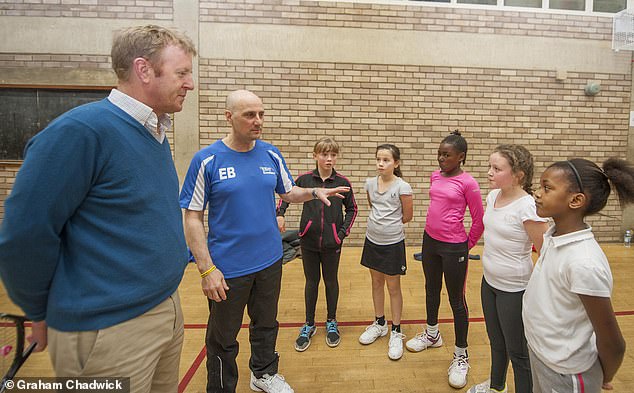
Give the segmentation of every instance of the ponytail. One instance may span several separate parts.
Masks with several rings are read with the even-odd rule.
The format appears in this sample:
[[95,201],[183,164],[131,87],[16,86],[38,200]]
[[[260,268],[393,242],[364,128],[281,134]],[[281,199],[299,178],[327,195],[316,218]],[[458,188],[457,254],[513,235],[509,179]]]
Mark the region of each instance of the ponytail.
[[628,161],[616,158],[610,158],[605,161],[601,168],[594,163],[585,159],[576,158],[566,161],[562,161],[554,163],[549,167],[555,167],[564,171],[567,175],[572,192],[582,192],[589,200],[584,215],[590,215],[595,214],[602,210],[606,204],[611,191],[611,184],[616,192],[621,207],[634,203],[634,165]]
[[634,203],[634,165],[628,161],[615,158],[609,158],[602,165],[603,169],[602,171],[605,176],[611,183],[616,192],[621,207]]
[[459,130],[457,129],[453,131],[446,137],[441,141],[441,144],[449,144],[453,146],[455,150],[459,152],[464,153],[464,157],[461,164],[465,164],[467,155],[468,147],[466,140],[461,134]]

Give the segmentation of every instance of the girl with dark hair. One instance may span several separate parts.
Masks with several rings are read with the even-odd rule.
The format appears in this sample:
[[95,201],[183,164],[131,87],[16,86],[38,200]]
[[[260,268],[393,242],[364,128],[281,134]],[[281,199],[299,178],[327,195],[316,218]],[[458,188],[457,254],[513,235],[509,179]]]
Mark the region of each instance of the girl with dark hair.
[[[430,203],[427,214],[423,241],[422,262],[425,279],[427,328],[406,343],[407,349],[414,352],[419,352],[428,348],[437,348],[443,344],[438,328],[438,314],[443,276],[444,275],[449,299],[454,318],[455,342],[454,356],[448,371],[448,379],[450,386],[459,389],[465,386],[469,369],[467,347],[468,323],[468,309],[465,296],[465,286],[468,267],[468,252],[479,239],[483,231],[483,205],[479,186],[476,180],[468,173],[462,170],[461,165],[466,162],[467,142],[457,130],[442,140],[437,157],[440,168],[432,173],[429,187]],[[471,227],[467,235],[463,222],[467,205],[472,219]]]
[[540,257],[535,266],[523,299],[523,319],[529,350],[534,392],[578,392],[599,393],[602,389],[612,389],[611,382],[623,359],[625,348],[625,342],[615,317],[610,298],[613,286],[612,274],[606,257],[593,235],[592,230],[584,221],[585,216],[597,213],[605,206],[611,190],[610,183],[616,192],[621,206],[634,202],[634,167],[627,161],[611,158],[603,163],[602,169],[590,161],[583,159],[574,159],[554,163],[544,171],[540,180],[540,187],[535,193],[537,214],[542,217],[551,217],[555,224],[545,233]]
[[385,300],[384,289],[386,284],[389,292],[392,317],[392,327],[388,347],[388,357],[395,361],[402,357],[404,335],[401,331],[400,323],[403,304],[400,276],[406,274],[406,264],[404,224],[413,218],[413,199],[411,186],[401,178],[400,162],[400,150],[393,144],[384,144],[376,148],[376,164],[378,176],[366,180],[365,187],[371,210],[368,219],[366,235],[360,264],[369,268],[372,282],[372,294],[375,316],[375,320],[359,337],[359,342],[365,345],[370,344],[380,337],[388,335],[387,321],[385,320],[384,307]]
[[485,321],[491,349],[491,364],[490,379],[470,388],[468,393],[507,393],[506,378],[509,359],[513,366],[516,393],[532,393],[532,384],[528,351],[522,320],[522,298],[533,268],[532,245],[540,250],[544,233],[548,228],[547,219],[539,217],[536,212],[535,201],[532,196],[533,158],[529,151],[521,145],[499,145],[490,156],[488,175],[491,190],[486,199],[486,207],[483,220],[484,226],[483,276],[481,287],[481,298]]

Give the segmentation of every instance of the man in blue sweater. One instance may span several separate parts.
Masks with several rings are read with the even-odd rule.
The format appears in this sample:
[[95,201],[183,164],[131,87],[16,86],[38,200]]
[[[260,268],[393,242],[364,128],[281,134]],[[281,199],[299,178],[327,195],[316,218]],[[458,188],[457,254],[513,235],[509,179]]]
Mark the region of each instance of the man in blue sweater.
[[177,392],[178,370],[183,338],[183,320],[177,289],[187,263],[187,253],[178,198],[178,180],[165,132],[172,125],[168,114],[181,110],[187,92],[193,89],[192,59],[196,52],[192,41],[182,33],[156,26],[126,28],[114,36],[111,57],[119,84],[106,99],[78,107],[62,115],[29,141],[25,150],[25,160],[16,178],[12,193],[5,203],[5,216],[0,232],[0,275],[11,299],[33,320],[32,337],[40,351],[48,345],[53,367],[59,377],[130,377],[132,392]]
[[[279,194],[285,201],[296,203],[318,198],[328,206],[330,196],[344,198],[341,194],[349,191],[350,187],[320,188],[296,188],[281,152],[274,146],[261,140],[264,111],[261,99],[249,90],[236,90],[227,96],[225,116],[231,130],[226,137],[203,149],[194,156],[181,191],[181,207],[185,209],[185,228],[187,241],[201,274],[203,292],[208,298],[210,313],[206,336],[207,364],[207,393],[235,393],[238,379],[236,359],[238,352],[237,336],[241,327],[245,306],[250,317],[249,338],[251,346],[250,369],[250,386],[252,390],[270,393],[293,393],[293,389],[278,372],[278,356],[275,350],[278,330],[277,309],[281,284],[283,248],[276,218],[275,193]],[[204,210],[208,207],[209,235],[205,237]]]

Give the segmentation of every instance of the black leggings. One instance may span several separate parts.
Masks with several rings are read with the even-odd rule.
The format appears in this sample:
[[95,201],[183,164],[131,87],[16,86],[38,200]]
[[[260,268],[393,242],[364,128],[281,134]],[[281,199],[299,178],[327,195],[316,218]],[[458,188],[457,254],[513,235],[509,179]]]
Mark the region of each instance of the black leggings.
[[468,322],[468,309],[465,296],[465,286],[468,267],[468,247],[467,240],[463,243],[449,243],[435,240],[425,232],[423,239],[422,262],[425,279],[427,325],[437,325],[443,274],[454,318],[455,340],[455,346],[462,348],[467,348]]
[[532,380],[528,348],[524,332],[524,327],[522,319],[522,300],[524,291],[516,292],[507,292],[496,289],[489,285],[483,277],[481,287],[481,297],[487,332],[490,341],[491,353],[491,387],[500,390],[505,387],[508,364],[510,359],[514,373],[515,388],[517,393],[527,393],[532,392]]
[[324,279],[327,307],[327,319],[336,319],[337,304],[339,295],[338,272],[340,257],[340,249],[328,249],[320,251],[316,251],[308,250],[302,247],[302,256],[305,279],[306,279],[305,292],[306,323],[315,324],[315,312],[318,295],[319,284],[322,274]]

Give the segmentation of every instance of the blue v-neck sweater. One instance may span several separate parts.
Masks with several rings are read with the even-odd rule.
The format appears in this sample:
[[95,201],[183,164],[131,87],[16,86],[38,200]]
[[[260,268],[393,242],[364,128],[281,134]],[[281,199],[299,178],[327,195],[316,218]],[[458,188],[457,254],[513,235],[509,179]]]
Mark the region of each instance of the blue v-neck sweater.
[[105,98],[98,102],[80,106],[59,117],[27,144],[24,162],[16,178],[11,195],[5,202],[5,213],[0,233],[0,275],[11,298],[34,321],[46,319],[49,326],[62,331],[79,331],[105,328],[138,316],[162,302],[175,291],[181,280],[187,261],[187,253],[178,198],[178,180],[167,139],[161,144],[140,124]]

